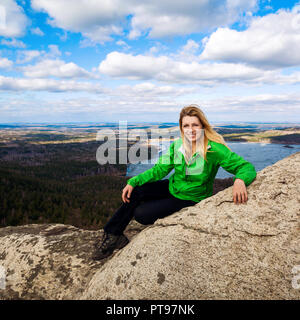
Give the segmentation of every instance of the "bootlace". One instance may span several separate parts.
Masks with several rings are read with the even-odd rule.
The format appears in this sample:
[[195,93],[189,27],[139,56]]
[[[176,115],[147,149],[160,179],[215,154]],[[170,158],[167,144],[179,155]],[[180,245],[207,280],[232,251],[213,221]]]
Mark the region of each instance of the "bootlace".
[[113,243],[117,240],[118,236],[112,235],[113,234],[104,233],[101,241],[102,243],[100,245],[100,249],[104,249],[104,250]]
[[106,243],[109,238],[108,233],[104,232],[104,234],[102,236],[100,247],[101,248],[103,248]]

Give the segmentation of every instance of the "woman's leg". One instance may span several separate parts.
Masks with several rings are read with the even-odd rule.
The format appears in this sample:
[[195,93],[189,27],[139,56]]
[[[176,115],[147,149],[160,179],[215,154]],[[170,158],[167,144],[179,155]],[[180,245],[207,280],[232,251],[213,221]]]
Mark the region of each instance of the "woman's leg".
[[145,202],[136,207],[134,211],[134,216],[135,220],[142,224],[146,225],[149,224],[153,224],[157,220],[165,217],[175,212],[176,212],[185,207],[192,206],[196,204],[196,202],[189,200],[183,200],[173,197],[169,198],[156,200],[153,200]]
[[117,210],[104,227],[105,232],[117,235],[121,235],[132,218],[135,208],[140,205],[142,201],[157,199],[161,199],[173,197],[169,192],[169,180],[165,179],[154,182],[147,183],[141,186],[136,186],[132,191],[129,203],[123,203],[119,209]]

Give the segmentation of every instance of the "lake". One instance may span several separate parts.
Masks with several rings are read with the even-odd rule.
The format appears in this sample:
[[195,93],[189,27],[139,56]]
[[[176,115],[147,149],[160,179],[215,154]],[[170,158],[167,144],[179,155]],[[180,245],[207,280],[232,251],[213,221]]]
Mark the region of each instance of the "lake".
[[[284,147],[284,144],[257,143],[241,142],[226,142],[233,152],[234,152],[241,156],[247,161],[251,162],[255,167],[257,172],[261,170],[292,154],[300,151],[300,145],[288,145],[293,148]],[[157,160],[158,156],[151,160],[144,161],[137,164],[129,164],[127,167],[127,171],[126,176],[135,176],[139,174],[152,167]],[[233,175],[229,173],[220,167],[220,168],[215,178],[224,178],[233,177]],[[165,153],[170,143],[161,142],[161,146],[159,156],[163,153]],[[174,171],[173,169],[164,179],[169,178]]]

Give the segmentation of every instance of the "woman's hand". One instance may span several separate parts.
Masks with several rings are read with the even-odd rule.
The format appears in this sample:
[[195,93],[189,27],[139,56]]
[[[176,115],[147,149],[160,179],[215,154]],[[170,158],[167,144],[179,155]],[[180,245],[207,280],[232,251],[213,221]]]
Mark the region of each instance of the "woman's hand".
[[131,195],[132,191],[135,188],[130,185],[128,183],[123,190],[122,195],[122,199],[124,203],[128,202],[129,204],[130,200],[129,199]]
[[235,204],[241,203],[245,203],[248,199],[247,195],[247,191],[246,186],[243,180],[236,178],[233,187],[233,200]]

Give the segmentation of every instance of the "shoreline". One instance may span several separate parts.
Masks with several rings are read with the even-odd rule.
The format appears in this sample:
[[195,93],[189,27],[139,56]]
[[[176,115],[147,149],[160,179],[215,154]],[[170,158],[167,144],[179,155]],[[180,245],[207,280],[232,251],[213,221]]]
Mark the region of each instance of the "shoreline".
[[296,145],[294,146],[300,145],[300,141],[299,143],[285,143],[269,142],[253,141],[239,141],[225,140],[226,143],[230,142],[233,143],[253,143],[268,144],[285,145]]

